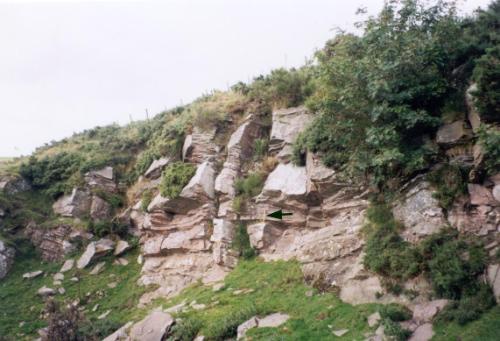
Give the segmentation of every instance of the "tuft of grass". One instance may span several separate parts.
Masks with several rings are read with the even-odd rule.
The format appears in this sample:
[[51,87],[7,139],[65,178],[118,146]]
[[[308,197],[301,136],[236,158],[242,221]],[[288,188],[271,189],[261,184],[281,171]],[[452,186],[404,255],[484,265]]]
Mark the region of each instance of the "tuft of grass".
[[427,176],[427,180],[437,189],[433,196],[438,200],[441,206],[445,209],[449,209],[453,203],[454,200],[461,194],[466,193],[466,174],[460,167],[447,164],[431,172]]

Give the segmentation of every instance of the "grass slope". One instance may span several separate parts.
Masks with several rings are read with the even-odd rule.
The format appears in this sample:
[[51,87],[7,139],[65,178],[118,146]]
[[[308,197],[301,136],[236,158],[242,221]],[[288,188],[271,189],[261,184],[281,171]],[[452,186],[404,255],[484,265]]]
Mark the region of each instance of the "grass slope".
[[[101,259],[107,263],[104,269],[99,275],[90,275],[91,265],[88,269],[80,270],[78,274],[76,269],[66,272],[62,285],[67,292],[63,295],[56,294],[55,298],[60,301],[72,301],[80,298],[86,309],[85,316],[93,321],[100,315],[108,310],[112,310],[106,319],[111,323],[119,326],[131,320],[136,320],[142,317],[145,312],[136,308],[139,298],[147,289],[136,284],[140,271],[140,266],[136,261],[138,251],[128,253],[126,257],[129,261],[129,266],[112,265],[112,257]],[[37,294],[38,289],[45,285],[51,288],[57,288],[53,283],[53,275],[60,270],[62,263],[48,263],[42,262],[32,249],[27,248],[21,256],[17,257],[15,265],[7,277],[0,281],[0,302],[2,302],[2,310],[0,314],[0,340],[3,336],[8,339],[31,339],[35,336],[38,329],[47,325],[39,316],[44,308],[44,302]],[[45,275],[32,279],[22,279],[23,273],[37,270],[43,270]],[[81,281],[76,283],[69,280],[76,275]],[[109,288],[108,283],[117,282],[116,288]],[[100,304],[95,312],[91,311],[95,304]],[[25,322],[21,327],[20,322]],[[87,293],[92,293],[88,297]]]

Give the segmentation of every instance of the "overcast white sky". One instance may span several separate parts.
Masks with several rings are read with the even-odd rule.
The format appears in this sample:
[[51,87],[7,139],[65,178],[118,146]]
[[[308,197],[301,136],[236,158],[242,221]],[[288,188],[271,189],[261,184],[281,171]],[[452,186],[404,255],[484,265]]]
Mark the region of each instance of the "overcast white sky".
[[[329,39],[333,36],[335,26],[351,30],[356,19],[355,10],[361,6],[367,7],[370,14],[375,14],[382,6],[384,0],[231,0],[121,1],[117,0],[97,1],[0,1],[0,156],[14,156],[30,154],[34,148],[52,140],[57,140],[87,128],[116,122],[123,124],[132,119],[144,119],[146,108],[151,115],[178,104],[187,102],[212,89],[223,89],[240,80],[247,81],[257,75],[281,66],[299,66]],[[460,6],[468,12],[475,8],[487,5],[490,0],[469,0]]]

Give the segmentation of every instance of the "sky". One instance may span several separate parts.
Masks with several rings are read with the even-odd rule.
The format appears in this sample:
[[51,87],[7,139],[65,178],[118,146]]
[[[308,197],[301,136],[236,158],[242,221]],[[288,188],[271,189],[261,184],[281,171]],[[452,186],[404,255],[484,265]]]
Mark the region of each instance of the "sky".
[[[146,110],[151,116],[167,108],[186,103],[213,89],[224,89],[240,80],[247,82],[255,76],[269,72],[272,68],[300,66],[334,34],[337,27],[352,31],[359,18],[355,14],[357,8],[366,7],[369,14],[376,14],[383,5],[383,0],[203,0],[124,1],[116,0],[92,1],[54,1],[0,0],[0,157],[27,155],[43,144],[69,136],[82,130],[115,122],[122,124],[146,118]],[[490,0],[462,0],[459,8],[468,13],[479,6],[485,7]]]

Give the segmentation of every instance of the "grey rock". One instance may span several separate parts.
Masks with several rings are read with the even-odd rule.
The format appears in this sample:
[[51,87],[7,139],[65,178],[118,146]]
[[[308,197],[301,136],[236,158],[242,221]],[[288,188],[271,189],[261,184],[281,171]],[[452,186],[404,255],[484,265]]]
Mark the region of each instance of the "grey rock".
[[106,220],[110,218],[112,209],[110,204],[106,201],[100,197],[96,195],[93,195],[92,198],[90,209],[90,216],[92,219],[97,221]]
[[133,322],[127,322],[126,324],[117,330],[112,334],[103,339],[103,341],[115,341],[126,340],[128,335],[128,330],[133,324]]
[[105,262],[98,262],[90,272],[90,275],[96,275],[100,273],[103,269],[105,265]]
[[70,270],[74,267],[75,261],[74,259],[69,259],[65,261],[60,271],[62,273],[66,272]]
[[269,175],[263,187],[262,195],[271,196],[282,193],[285,195],[290,197],[295,196],[304,196],[307,192],[307,176],[305,167],[299,167],[292,164],[279,164]]
[[74,188],[71,194],[63,196],[56,201],[53,205],[53,209],[55,213],[67,217],[77,217],[81,218],[88,214],[90,209],[91,203],[91,196],[89,192],[85,190]]
[[409,341],[426,341],[431,340],[431,339],[434,334],[432,328],[432,324],[430,323],[425,323],[417,328],[409,339]]
[[500,303],[500,264],[490,264],[487,269],[487,278],[488,282],[492,288],[496,300],[499,305]]
[[165,336],[174,322],[174,320],[171,315],[161,311],[154,311],[147,316],[147,317],[140,321],[134,324],[130,329],[129,336],[131,340],[152,341],[161,341]]
[[342,329],[340,330],[336,330],[332,332],[335,336],[340,337],[346,334],[350,330],[346,329]]
[[26,279],[30,279],[35,278],[43,274],[43,271],[39,270],[37,271],[36,271],[25,273],[21,276]]
[[43,297],[55,295],[56,293],[56,291],[54,289],[44,286],[38,290],[37,293],[38,295]]
[[444,213],[437,200],[433,196],[433,192],[427,182],[421,181],[414,185],[404,194],[402,198],[398,200],[393,210],[395,219],[401,221],[406,228],[402,233],[403,238],[411,242],[416,242],[428,235],[433,234],[441,230],[446,224]]
[[376,312],[368,316],[368,323],[369,327],[374,327],[378,324],[381,319],[380,313],[378,312]]

